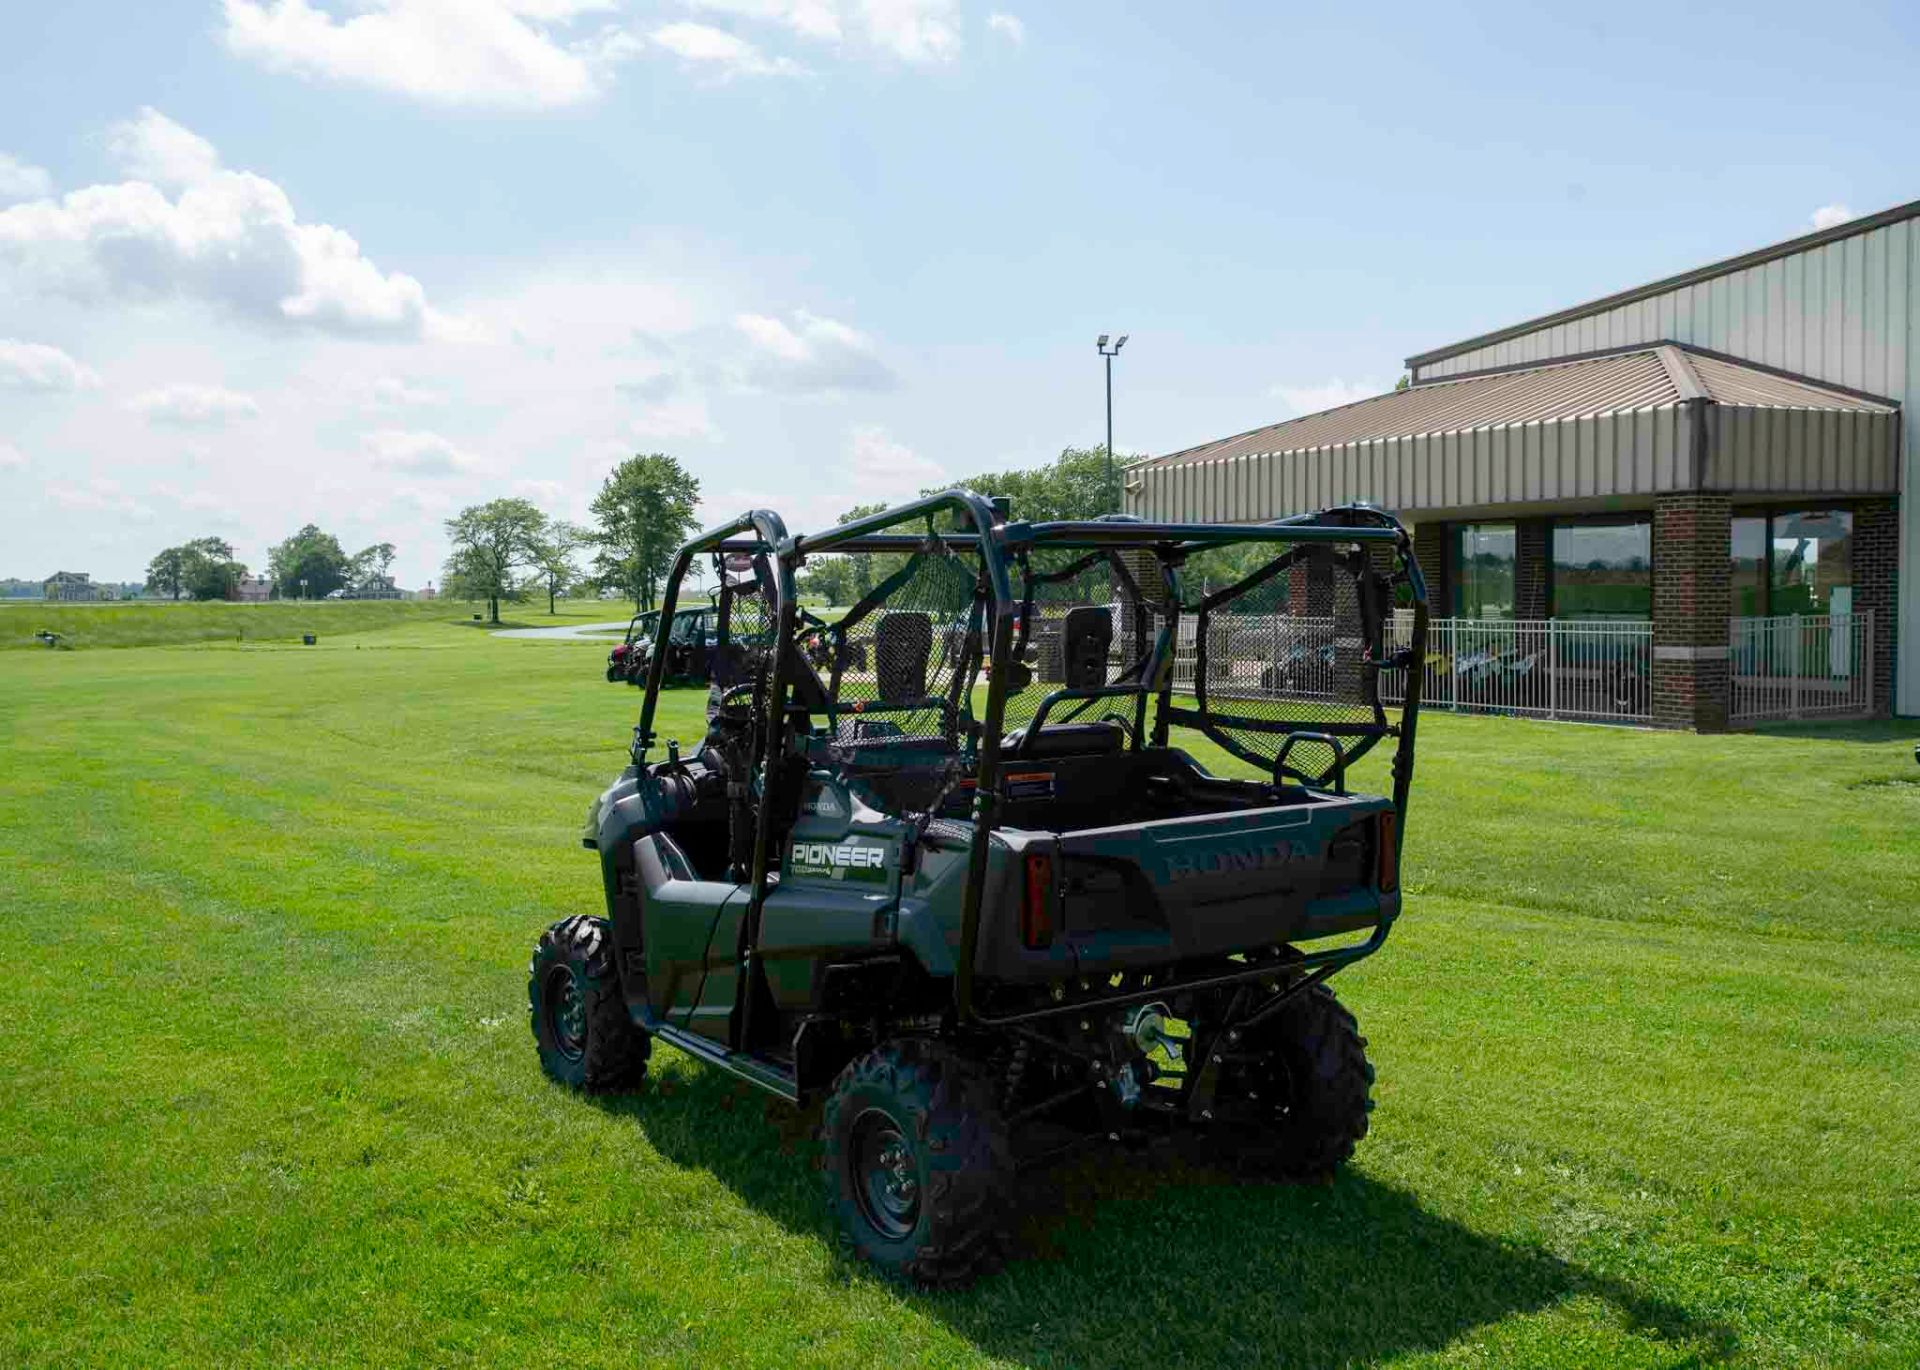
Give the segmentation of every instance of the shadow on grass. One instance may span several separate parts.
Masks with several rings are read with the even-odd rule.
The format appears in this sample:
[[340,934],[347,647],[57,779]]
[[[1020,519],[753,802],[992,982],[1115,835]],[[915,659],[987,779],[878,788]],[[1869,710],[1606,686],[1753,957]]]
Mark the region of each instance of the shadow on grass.
[[[1341,1366],[1436,1350],[1479,1328],[1581,1296],[1603,1300],[1635,1332],[1686,1350],[1693,1365],[1724,1361],[1738,1346],[1732,1331],[1542,1250],[1483,1235],[1423,1209],[1414,1194],[1350,1171],[1328,1186],[1255,1186],[1182,1165],[1157,1151],[1143,1154],[1096,1153],[1071,1166],[1020,1177],[1015,1255],[1005,1271],[967,1292],[907,1294],[914,1305],[944,1321],[987,1355],[1025,1364],[1128,1366]],[[711,1172],[748,1202],[792,1231],[833,1242],[810,1132],[817,1118],[768,1101],[714,1071],[669,1075],[639,1095],[593,1100],[610,1114],[631,1118],[669,1161]],[[840,1276],[849,1281],[873,1277],[851,1257],[841,1257]]]
[[1839,741],[1875,744],[1920,743],[1920,719],[1902,718],[1841,721],[1768,722],[1752,728],[1753,736],[1790,738],[1806,740]]

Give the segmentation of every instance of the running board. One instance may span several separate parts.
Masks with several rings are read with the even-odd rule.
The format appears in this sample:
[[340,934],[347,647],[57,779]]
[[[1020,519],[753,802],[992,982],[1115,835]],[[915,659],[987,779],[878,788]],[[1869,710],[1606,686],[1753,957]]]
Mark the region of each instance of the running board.
[[651,1035],[683,1051],[704,1063],[718,1068],[790,1103],[799,1102],[799,1094],[794,1076],[780,1068],[750,1055],[731,1051],[711,1039],[649,1016],[652,1020],[644,1025]]

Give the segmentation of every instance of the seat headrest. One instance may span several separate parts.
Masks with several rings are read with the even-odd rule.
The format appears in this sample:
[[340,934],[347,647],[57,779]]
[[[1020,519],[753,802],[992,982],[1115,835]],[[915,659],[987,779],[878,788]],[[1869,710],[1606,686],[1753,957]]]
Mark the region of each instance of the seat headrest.
[[[1019,754],[1026,758],[1049,758],[1067,756],[1114,754],[1122,750],[1126,735],[1118,725],[1107,722],[1047,724],[1034,737],[1030,748]],[[1028,729],[1022,728],[1006,735],[1002,743],[1004,751],[1013,752],[1027,739]]]

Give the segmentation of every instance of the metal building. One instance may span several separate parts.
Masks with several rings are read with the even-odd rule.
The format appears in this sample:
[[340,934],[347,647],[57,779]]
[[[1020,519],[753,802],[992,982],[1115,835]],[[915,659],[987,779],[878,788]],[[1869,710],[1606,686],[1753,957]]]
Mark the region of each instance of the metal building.
[[1920,201],[1409,358],[1411,388],[1152,459],[1128,470],[1129,507],[1145,515],[1254,521],[1349,499],[1370,499],[1415,523],[1422,562],[1448,615],[1429,691],[1508,712],[1559,713],[1548,703],[1604,665],[1609,680],[1631,679],[1611,717],[1709,729],[1776,717],[1920,711],[1920,520],[1902,494],[1920,487],[1920,433],[1901,416],[1920,402]]

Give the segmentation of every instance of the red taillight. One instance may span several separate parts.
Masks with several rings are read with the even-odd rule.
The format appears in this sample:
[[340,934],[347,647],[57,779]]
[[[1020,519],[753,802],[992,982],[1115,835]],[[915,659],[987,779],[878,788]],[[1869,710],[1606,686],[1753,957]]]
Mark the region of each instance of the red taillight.
[[1398,879],[1397,860],[1397,813],[1390,810],[1378,815],[1376,838],[1377,868],[1377,886],[1382,893],[1389,893],[1397,890]]
[[1036,949],[1047,946],[1053,939],[1052,906],[1052,863],[1049,854],[1033,853],[1025,857],[1025,893],[1021,908],[1021,936],[1025,946]]

